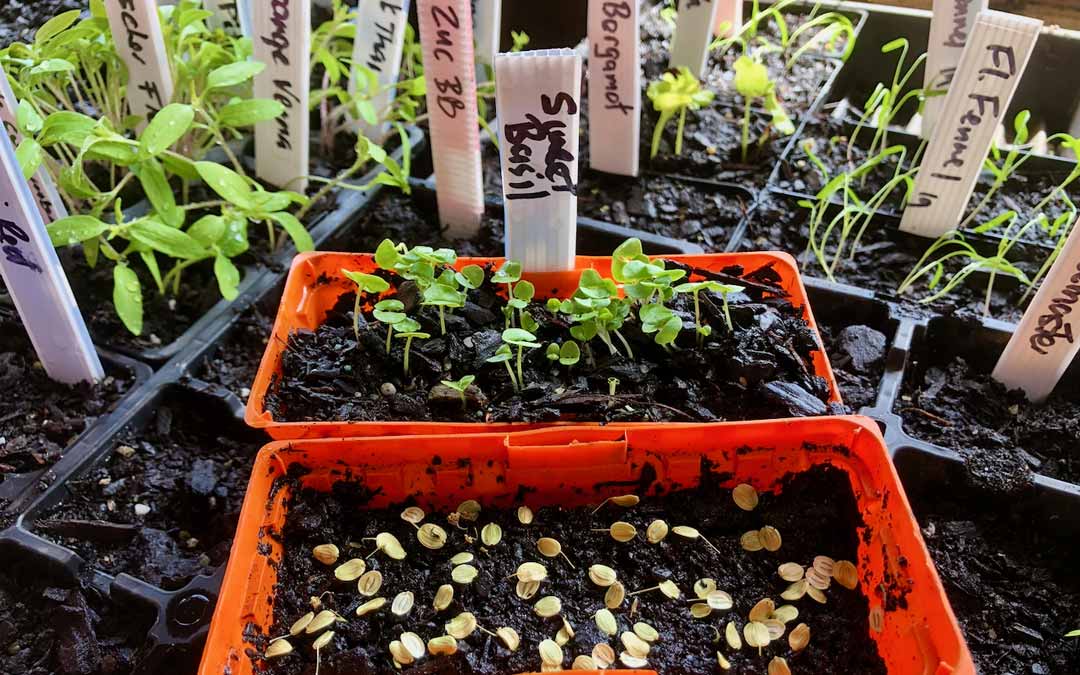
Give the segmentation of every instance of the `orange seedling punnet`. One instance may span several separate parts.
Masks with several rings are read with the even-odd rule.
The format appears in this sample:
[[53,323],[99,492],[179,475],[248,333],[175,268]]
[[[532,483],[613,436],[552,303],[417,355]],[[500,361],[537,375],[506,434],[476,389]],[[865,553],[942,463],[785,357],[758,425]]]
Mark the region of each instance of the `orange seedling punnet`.
[[[515,431],[552,425],[507,423],[419,422],[390,421],[364,422],[347,420],[290,422],[274,419],[263,402],[282,370],[282,360],[291,333],[298,330],[313,330],[321,324],[342,295],[354,291],[357,285],[342,274],[343,269],[373,274],[378,269],[371,254],[319,252],[298,255],[293,261],[273,329],[248,399],[245,419],[250,426],[263,429],[274,439],[326,438],[366,436],[498,432]],[[784,290],[793,306],[803,308],[805,321],[816,331],[816,324],[794,259],[789,254],[773,252],[656,256],[715,273],[736,264],[749,272],[767,265],[780,276],[778,286]],[[575,270],[566,272],[526,273],[522,277],[535,285],[539,299],[568,297],[577,287],[582,270],[593,268],[606,277],[611,273],[611,257],[579,257]],[[832,371],[823,350],[813,353],[814,372],[828,381],[831,402],[841,401]],[[471,264],[499,266],[502,258],[465,258],[458,259],[455,265],[459,269]]]
[[[268,632],[273,621],[277,568],[285,553],[280,538],[293,488],[284,476],[298,477],[301,487],[328,492],[338,480],[356,481],[373,495],[366,508],[380,509],[412,499],[423,510],[449,510],[469,499],[489,508],[515,508],[523,497],[528,507],[594,505],[622,493],[627,485],[638,485],[643,496],[697,486],[705,463],[730,488],[745,482],[761,493],[781,490],[785,477],[828,464],[847,475],[863,525],[858,527],[857,584],[868,599],[868,635],[892,675],[975,675],[973,663],[876,424],[865,417],[840,416],[715,424],[656,424],[625,428],[573,425],[526,432],[311,440],[271,443],[262,449],[256,460],[200,670],[201,675],[250,675],[256,671],[258,648],[248,639]],[[652,481],[639,484],[646,470]]]

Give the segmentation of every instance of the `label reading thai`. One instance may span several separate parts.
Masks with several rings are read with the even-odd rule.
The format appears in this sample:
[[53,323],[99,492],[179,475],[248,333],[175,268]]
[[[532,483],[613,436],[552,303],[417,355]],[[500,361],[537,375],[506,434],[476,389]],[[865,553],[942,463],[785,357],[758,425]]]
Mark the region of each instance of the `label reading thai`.
[[257,124],[255,130],[255,158],[258,177],[277,187],[303,192],[306,188],[309,165],[309,138],[310,126],[308,106],[310,86],[310,0],[263,0],[253,5],[253,35],[254,59],[267,67],[254,78],[254,97],[274,99],[284,106],[284,113],[275,119]]
[[[53,181],[43,165],[29,178],[29,186],[34,200],[43,219],[46,224],[66,216],[67,212]],[[23,140],[16,124],[17,102],[4,71],[0,66],[0,120],[14,148]]]
[[250,35],[250,8],[241,0],[204,0],[205,9],[213,13],[207,20],[209,27],[223,30],[226,34],[237,37]]
[[1009,387],[1023,389],[1031,401],[1040,402],[1049,396],[1080,350],[1080,326],[1076,326],[1080,315],[1080,223],[1074,223],[1073,228],[1057,259],[1047,274],[1002,354],[993,372],[993,377]]
[[901,224],[901,230],[928,237],[937,237],[957,226],[969,200],[984,161],[990,149],[995,130],[1004,118],[1021,76],[1031,56],[1042,22],[1036,19],[987,10],[978,16],[943,107],[941,117],[932,137],[916,178],[913,196],[906,207]]
[[[396,83],[399,77],[405,31],[408,22],[409,0],[359,0],[353,55],[353,71],[350,81],[350,91],[355,92],[358,87],[370,86],[366,74],[357,67],[365,68],[374,76],[375,88],[371,100],[377,117],[383,120],[394,99]],[[378,140],[386,131],[386,124],[370,125],[362,121],[359,126],[361,133],[370,138]]]
[[[988,8],[988,0],[934,0],[925,71],[924,86],[927,91],[948,90],[954,78],[963,50],[967,43],[970,31],[979,12]],[[922,137],[928,139],[939,117],[944,100],[944,96],[934,96],[925,100],[921,133]]]
[[426,92],[432,156],[438,189],[437,196],[440,221],[452,237],[470,236],[479,229],[484,211],[481,156],[479,141],[472,22],[469,0],[418,0],[418,17],[425,68]]
[[506,229],[506,257],[520,261],[526,270],[536,272],[574,269],[576,251],[579,103],[581,84],[581,57],[569,48],[501,54],[496,57],[496,104],[499,111],[499,136]]
[[142,118],[140,128],[145,125],[155,113],[170,102],[173,94],[173,83],[166,50],[163,39],[156,0],[104,0],[108,21],[118,53],[127,68],[128,78],[126,94],[131,114]]
[[591,0],[588,10],[589,68],[589,147],[591,168],[610,173],[635,176],[639,169],[639,147],[641,104],[638,3],[633,0]]
[[679,0],[675,32],[672,42],[669,66],[673,68],[686,67],[699,78],[703,77],[708,54],[708,48],[713,39],[713,31],[719,0]]

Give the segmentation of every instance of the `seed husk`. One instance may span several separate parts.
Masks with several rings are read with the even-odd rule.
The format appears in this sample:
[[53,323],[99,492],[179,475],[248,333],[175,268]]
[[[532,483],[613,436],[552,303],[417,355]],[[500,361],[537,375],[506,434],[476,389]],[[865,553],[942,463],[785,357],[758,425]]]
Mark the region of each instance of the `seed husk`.
[[391,610],[395,615],[404,616],[410,612],[414,603],[414,594],[410,591],[403,591],[396,595],[391,605]]
[[542,663],[551,666],[561,666],[563,659],[563,652],[560,646],[554,640],[548,639],[541,641],[538,647]]
[[788,562],[780,565],[778,569],[779,576],[785,581],[792,582],[798,581],[804,577],[805,571],[801,565],[793,562]]
[[775,641],[780,639],[786,631],[786,627],[784,623],[774,618],[770,618],[763,622],[769,631],[770,641]]
[[303,632],[307,626],[311,623],[315,616],[315,612],[308,612],[291,625],[289,633],[293,636],[296,636]]
[[717,652],[717,656],[718,664],[722,670],[730,670],[731,666],[730,662],[728,660],[721,652]]
[[359,578],[358,585],[358,591],[363,595],[367,597],[374,596],[381,588],[383,581],[383,575],[377,570],[372,570],[365,573]]
[[629,631],[625,631],[620,635],[620,639],[627,653],[639,658],[646,658],[650,650],[650,645],[634,633]]
[[459,505],[456,510],[460,517],[460,519],[470,522],[475,522],[479,517],[481,510],[480,504],[475,500],[466,500]]
[[459,640],[465,639],[475,631],[477,627],[477,621],[475,616],[469,612],[462,612],[445,624],[444,628],[447,634]]
[[441,549],[446,543],[448,537],[446,531],[441,527],[433,523],[426,523],[417,530],[417,538],[424,547],[433,550]]
[[613,539],[621,543],[629,542],[635,537],[637,532],[635,527],[631,524],[623,521],[617,521],[611,525],[607,531]]
[[737,627],[735,623],[732,621],[727,624],[725,631],[725,639],[730,648],[734,650],[740,650],[742,646],[742,641]]
[[768,645],[770,641],[768,629],[763,623],[757,622],[748,622],[743,629],[743,636],[747,645],[753,648],[762,648]]
[[316,615],[306,626],[303,631],[307,634],[316,634],[334,624],[338,617],[332,610],[323,610]]
[[484,545],[489,547],[493,547],[497,545],[501,542],[503,535],[502,527],[494,523],[489,523],[482,528],[481,533],[481,540]]
[[773,612],[773,618],[774,618],[786,624],[798,618],[799,613],[797,608],[792,605],[782,605]]
[[561,611],[562,607],[561,600],[555,596],[546,596],[537,601],[533,609],[536,614],[544,618],[549,618],[558,615]]
[[617,572],[610,567],[600,564],[594,564],[588,568],[588,574],[591,581],[596,585],[600,587],[609,587],[617,581]]
[[768,664],[768,675],[791,675],[791,671],[785,659],[776,655]]
[[452,571],[451,576],[454,582],[462,584],[469,584],[477,577],[478,571],[473,565],[466,564],[456,566]]
[[387,602],[386,598],[378,597],[361,604],[356,610],[356,615],[361,617],[378,610],[385,606]]
[[563,625],[558,632],[556,638],[557,643],[561,646],[563,646],[573,638],[575,634],[573,627],[565,617],[562,617]]
[[707,617],[712,613],[712,608],[706,603],[696,603],[691,605],[690,612],[693,617],[697,619],[702,619]]
[[812,567],[806,571],[805,577],[810,586],[818,590],[826,590],[831,584],[831,577],[823,575],[817,568]]
[[522,506],[517,509],[517,517],[520,523],[524,525],[530,525],[534,520],[534,512],[527,506]]
[[517,569],[515,575],[519,581],[530,582],[543,582],[547,577],[547,569],[543,564],[536,562],[527,562],[521,564]]
[[750,610],[748,617],[751,622],[763,622],[771,617],[775,608],[775,604],[773,600],[769,598],[764,598],[755,604]]
[[635,506],[640,502],[640,498],[636,495],[628,494],[607,498],[590,513],[593,514],[597,512],[607,504],[612,503],[625,508],[629,508]]
[[617,581],[607,588],[604,599],[605,606],[610,609],[614,609],[620,607],[624,600],[626,595],[625,587],[621,582]]
[[753,530],[745,533],[740,537],[740,544],[743,549],[749,552],[754,552],[762,550],[763,544],[758,530]]
[[526,581],[519,581],[516,585],[516,593],[520,599],[528,600],[535,596],[538,591],[540,586],[540,582],[534,581],[524,582]]
[[804,649],[809,643],[811,634],[809,626],[805,623],[801,623],[792,630],[788,637],[789,645],[793,652],[798,652]]
[[648,527],[646,531],[646,538],[648,543],[652,544],[656,544],[664,540],[669,532],[669,528],[666,522],[662,520],[654,520]]
[[597,670],[597,665],[591,657],[587,655],[580,655],[575,658],[572,664],[571,670],[588,671]]
[[871,630],[879,633],[883,631],[884,627],[884,610],[880,607],[873,607],[869,613],[869,623]]
[[780,595],[783,600],[794,601],[801,599],[807,592],[809,585],[805,579],[801,579],[794,582]]
[[442,584],[437,590],[433,603],[433,607],[438,611],[443,611],[450,605],[454,597],[454,587],[449,584]]
[[431,639],[427,644],[427,649],[430,654],[435,656],[442,655],[451,655],[457,652],[457,640],[452,636],[447,635]]
[[362,559],[358,558],[354,558],[335,568],[334,573],[335,577],[340,581],[349,582],[354,581],[364,574],[366,567],[366,562]]
[[830,557],[822,555],[819,555],[814,558],[812,566],[823,576],[830,577],[834,576],[834,569],[836,562]]
[[470,563],[475,559],[474,555],[470,552],[460,552],[452,557],[449,562],[453,566]]
[[389,650],[395,663],[401,665],[409,665],[415,661],[415,658],[404,645],[400,640],[394,640],[389,645]]
[[417,525],[423,521],[426,516],[425,512],[418,507],[412,506],[403,510],[400,517],[406,522]]
[[636,622],[633,627],[633,631],[638,637],[647,642],[650,643],[656,642],[660,636],[657,630],[648,624],[643,622]]
[[681,591],[673,581],[669,580],[665,580],[659,584],[659,590],[666,596],[671,599],[678,600],[681,596]]
[[696,539],[700,536],[700,532],[696,528],[681,525],[673,527],[671,531],[675,534],[690,539]]
[[391,558],[397,560],[401,560],[405,558],[406,554],[398,539],[392,533],[383,532],[376,535],[376,542],[377,550],[381,551]]
[[546,557],[552,558],[558,556],[561,552],[562,548],[560,543],[556,539],[545,537],[537,540],[537,547],[540,553]]
[[613,613],[609,610],[605,608],[598,611],[594,618],[596,625],[600,631],[610,636],[614,636],[618,631],[618,623]]
[[338,547],[333,544],[322,544],[313,547],[312,552],[314,558],[325,565],[332,565],[336,563],[340,554]]
[[520,644],[520,638],[516,630],[510,627],[501,627],[496,630],[496,634],[502,641],[507,648],[512,652],[516,651]]
[[714,579],[710,578],[702,578],[695,582],[694,587],[694,591],[697,598],[704,599],[712,592],[716,589],[716,583]]
[[775,527],[769,526],[764,526],[759,532],[759,537],[762,545],[767,551],[774,552],[779,550],[782,544],[782,540],[779,532]]
[[850,590],[854,590],[858,585],[858,571],[854,564],[846,560],[836,561],[833,571],[833,578],[842,586]]
[[276,658],[290,654],[293,650],[293,646],[285,639],[281,639],[273,641],[269,644],[264,654],[264,659],[271,659]]
[[808,595],[817,602],[821,604],[826,604],[827,600],[825,594],[820,590],[810,585],[809,584],[806,590],[806,594]]
[[754,487],[746,483],[741,483],[734,488],[732,494],[734,501],[739,508],[746,511],[753,511],[757,506],[759,502],[758,493]]
[[410,655],[415,659],[419,659],[423,657],[426,652],[424,641],[414,632],[405,632],[400,635],[400,641]]
[[335,631],[327,631],[314,640],[311,648],[317,652],[328,645],[333,639],[335,635]]
[[598,643],[593,648],[591,654],[593,660],[599,668],[604,669],[614,665],[616,656],[612,647],[606,643]]
[[619,656],[619,661],[628,668],[635,669],[644,669],[648,664],[645,658],[637,657],[624,651]]
[[721,611],[730,610],[733,606],[733,599],[729,593],[721,590],[713,590],[705,599],[711,609]]

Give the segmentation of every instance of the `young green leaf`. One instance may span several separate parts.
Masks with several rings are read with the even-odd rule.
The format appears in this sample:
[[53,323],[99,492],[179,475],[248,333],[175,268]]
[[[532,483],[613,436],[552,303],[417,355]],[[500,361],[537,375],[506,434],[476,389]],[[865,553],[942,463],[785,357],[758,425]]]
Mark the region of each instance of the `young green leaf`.
[[253,205],[251,194],[252,188],[247,179],[234,171],[218,163],[206,161],[195,162],[195,167],[202,180],[223,199],[243,209],[251,209]]
[[162,153],[175,143],[190,129],[194,119],[194,108],[188,104],[172,103],[161,109],[150,121],[139,137],[139,150],[145,156],[153,157]]
[[209,256],[209,251],[188,234],[180,230],[150,219],[141,219],[131,223],[127,231],[131,237],[155,250],[174,258],[190,260],[200,259]]
[[224,255],[219,254],[215,257],[214,268],[215,275],[222,296],[227,300],[234,300],[238,294],[238,288],[240,280],[240,275],[239,271],[233,263]]
[[30,137],[24,137],[16,149],[16,159],[21,169],[22,175],[25,180],[29,180],[37,171],[41,165],[44,158],[43,151],[39,143],[34,139]]
[[298,252],[305,252],[314,250],[314,243],[310,234],[300,221],[294,216],[288,212],[281,211],[268,214],[268,217],[279,223],[292,240],[294,245]]
[[119,263],[114,267],[113,274],[114,278],[113,301],[119,317],[127,329],[134,335],[140,335],[143,327],[142,291],[140,282],[135,272],[126,263]]
[[348,278],[357,284],[358,290],[365,293],[381,293],[389,289],[389,283],[381,277],[356,271],[341,269],[342,273]]
[[247,127],[262,122],[273,120],[282,114],[285,109],[281,103],[268,99],[250,99],[246,100],[235,100],[222,107],[218,112],[218,120],[221,125],[228,127]]
[[206,86],[207,90],[236,86],[250,79],[265,69],[265,64],[257,61],[239,61],[218,67],[209,73]]
[[187,229],[187,234],[203,246],[209,248],[221,240],[226,231],[226,226],[225,219],[219,215],[209,214],[200,218]]
[[109,230],[109,225],[92,216],[84,215],[70,215],[48,224],[46,228],[53,246],[58,247],[67,246],[95,238]]

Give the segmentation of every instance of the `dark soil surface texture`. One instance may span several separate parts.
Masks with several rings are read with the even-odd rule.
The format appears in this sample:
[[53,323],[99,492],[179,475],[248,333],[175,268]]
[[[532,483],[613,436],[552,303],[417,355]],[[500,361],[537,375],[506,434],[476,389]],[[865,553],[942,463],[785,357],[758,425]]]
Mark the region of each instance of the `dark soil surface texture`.
[[16,319],[0,315],[0,390],[5,391],[3,411],[0,415],[0,483],[10,473],[22,473],[49,467],[60,458],[68,446],[99,417],[111,411],[118,400],[129,391],[134,381],[134,374],[122,369],[111,369],[99,384],[68,386],[51,380],[38,360],[28,337]]
[[819,319],[818,325],[844,404],[856,412],[864,406],[871,406],[875,403],[885,367],[885,359],[887,352],[887,338],[885,334],[870,326],[858,324],[841,327],[832,325]]
[[[497,545],[482,546],[469,522],[465,533],[446,523],[445,514],[431,514],[426,522],[443,525],[449,533],[446,545],[434,551],[420,547],[414,527],[400,519],[400,509],[370,511],[358,517],[368,494],[356,484],[338,483],[331,494],[304,490],[292,496],[282,537],[285,548],[274,599],[274,625],[268,635],[287,635],[293,622],[309,611],[312,595],[346,619],[333,627],[335,635],[322,654],[321,675],[395,672],[387,645],[409,630],[425,641],[446,634],[445,624],[462,612],[471,612],[486,631],[511,626],[520,637],[520,647],[511,653],[499,639],[477,630],[459,640],[452,656],[424,656],[406,672],[495,674],[540,671],[540,641],[554,638],[566,620],[575,634],[561,647],[564,668],[599,644],[609,644],[618,656],[624,644],[602,632],[592,616],[604,606],[606,590],[590,581],[589,567],[600,563],[613,569],[628,595],[612,612],[619,636],[641,621],[660,633],[647,652],[648,669],[668,674],[717,672],[717,650],[726,654],[734,673],[764,673],[774,655],[787,659],[793,672],[874,675],[887,672],[869,634],[867,597],[832,583],[824,606],[806,597],[792,602],[798,613],[782,637],[762,649],[731,650],[718,635],[730,621],[741,631],[753,606],[767,596],[782,606],[779,595],[789,584],[777,576],[777,565],[791,560],[808,566],[817,555],[855,561],[860,520],[846,473],[823,467],[789,478],[779,494],[763,494],[755,511],[743,511],[732,501],[731,492],[707,481],[705,487],[649,498],[629,510],[609,504],[593,515],[590,508],[538,507],[532,525],[521,525],[514,510],[481,510],[475,528],[494,522],[503,530]],[[333,568],[313,559],[312,547],[333,542],[343,551],[340,561],[365,555],[374,546],[363,540],[382,532],[394,534],[407,553],[401,562],[379,553],[366,558],[367,568],[378,570],[384,578],[378,596],[386,598],[388,606],[358,619],[355,611],[367,599],[358,593],[356,584],[335,581]],[[695,581],[707,578],[732,597],[733,607],[696,620],[689,612]],[[469,551],[479,575],[469,584],[455,583],[452,603],[439,613],[432,601],[439,586],[451,582],[452,556]],[[315,657],[308,644],[316,635],[297,638],[293,654],[268,662],[270,675],[310,673]],[[512,576],[520,564],[537,560],[547,568],[547,577],[533,599],[519,599]],[[656,545],[645,543],[645,529],[655,518],[694,526],[712,546],[671,533]],[[739,544],[740,534],[767,525],[776,527],[784,539],[780,551],[746,552]],[[788,632],[802,622],[811,627],[809,648],[797,653],[788,648]],[[636,539],[619,544],[605,530],[617,519],[636,527]],[[543,558],[535,549],[538,536],[557,540],[567,558]],[[415,594],[415,605],[402,617],[391,613],[390,600],[403,591]],[[561,614],[543,619],[533,608],[548,595],[561,600]],[[675,582],[682,594],[677,601],[654,589],[665,580]],[[257,636],[259,648],[266,646],[266,636]]]
[[[729,269],[721,276],[726,282],[745,285],[745,292],[730,294],[730,310],[734,332],[727,328],[720,295],[701,292],[702,322],[711,325],[713,334],[698,345],[695,339],[693,298],[683,293],[667,304],[684,322],[674,350],[667,352],[641,330],[636,309],[620,330],[635,356],[627,359],[625,347],[612,335],[618,353],[596,340],[582,348],[581,363],[570,368],[554,365],[545,356],[546,345],[570,339],[566,315],[554,316],[536,300],[528,309],[540,327],[533,332],[545,348],[531,349],[523,357],[524,384],[521,393],[514,390],[504,364],[486,362],[502,343],[503,303],[489,277],[478,291],[470,291],[466,308],[447,317],[447,335],[441,335],[438,314],[433,308],[417,308],[418,292],[408,283],[396,295],[432,339],[415,341],[410,352],[410,375],[403,376],[404,339],[394,339],[390,356],[386,354],[387,329],[364,308],[358,342],[353,327],[354,293],[344,293],[318,330],[293,332],[283,356],[283,373],[265,397],[266,409],[280,421],[345,420],[431,420],[533,422],[560,420],[618,421],[697,421],[755,419],[824,414],[829,411],[827,381],[813,373],[810,354],[818,348],[817,336],[802,319],[802,309],[776,293],[777,273],[769,266],[755,270]],[[467,391],[467,410],[456,393],[439,384],[471,374],[477,379]],[[618,379],[615,395],[609,394],[609,378]],[[701,280],[695,269],[686,279]]]
[[0,5],[0,49],[14,42],[31,43],[38,27],[56,15],[74,9],[86,9],[86,0],[4,0]]
[[[895,411],[903,417],[904,429],[914,437],[957,451],[963,456],[972,476],[994,486],[1022,482],[1030,479],[1030,471],[1073,483],[1080,482],[1080,458],[1077,454],[1077,444],[1080,437],[1080,397],[1074,391],[1055,393],[1043,404],[1030,404],[1019,390],[1009,391],[987,373],[978,371],[960,357],[942,367],[928,364],[922,376],[906,379]],[[916,365],[915,374],[922,370]]]
[[966,491],[962,485],[938,484],[923,490],[908,492],[922,528],[922,532],[980,673],[991,675],[1063,674],[1080,672],[1080,647],[1076,639],[1063,636],[1077,627],[1076,607],[1080,604],[1080,586],[1075,573],[1080,560],[1074,538],[1055,532],[1055,520],[1072,520],[1074,515],[1064,513],[1049,518],[1024,495]]
[[125,572],[168,590],[176,590],[198,574],[208,574],[226,561],[254,455],[261,443],[259,435],[224,417],[201,400],[167,396],[145,429],[125,432],[116,440],[114,453],[107,462],[68,482],[70,496],[36,523],[42,534],[78,552],[91,565],[113,575]]
[[[933,312],[949,315],[984,316],[988,275],[976,272],[945,296],[927,305],[919,301],[932,294],[927,288],[928,274],[903,295],[897,295],[897,289],[915,267],[933,240],[898,232],[896,219],[878,215],[874,217],[863,235],[853,260],[849,252],[858,232],[852,231],[845,245],[845,254],[834,273],[835,281],[876,292],[882,299],[899,301],[906,312],[916,316],[926,316]],[[745,237],[740,245],[741,250],[786,250],[800,260],[802,274],[827,278],[815,256],[806,250],[809,234],[809,210],[797,205],[795,200],[770,196],[763,200],[751,216]],[[999,277],[992,284],[989,317],[1006,321],[1017,322],[1023,313],[1023,289],[1017,282]],[[1038,258],[1038,252],[1024,258],[1035,249],[1017,248],[1016,264],[1033,278],[1039,266],[1030,260]],[[946,262],[942,285],[964,265],[961,259]],[[839,224],[829,239],[826,258],[832,262],[840,232]],[[825,227],[830,220],[828,216],[824,220]]]
[[242,401],[246,402],[274,323],[280,294],[276,294],[248,308],[239,315],[227,338],[217,347],[212,356],[202,362],[195,372],[197,378],[225,389],[236,395]]

